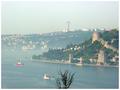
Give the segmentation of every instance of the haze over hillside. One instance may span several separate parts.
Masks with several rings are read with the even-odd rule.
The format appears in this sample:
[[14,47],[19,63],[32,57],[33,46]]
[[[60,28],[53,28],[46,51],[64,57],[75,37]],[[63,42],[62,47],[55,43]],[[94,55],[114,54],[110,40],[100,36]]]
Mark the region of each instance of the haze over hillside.
[[85,31],[77,30],[77,31],[61,32],[55,32],[43,34],[38,34],[22,35],[18,34],[8,35],[2,35],[2,45],[3,47],[7,46],[8,47],[22,49],[23,47],[27,47],[28,46],[33,48],[34,49],[40,48],[38,49],[45,48],[63,48],[67,46],[69,44],[81,43],[91,37],[93,31]]

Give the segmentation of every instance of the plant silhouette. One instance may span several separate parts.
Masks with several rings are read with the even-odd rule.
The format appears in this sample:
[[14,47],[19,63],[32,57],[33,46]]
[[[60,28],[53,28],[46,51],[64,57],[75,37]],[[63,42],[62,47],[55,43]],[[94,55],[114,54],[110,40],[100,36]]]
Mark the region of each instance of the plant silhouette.
[[75,73],[71,73],[67,70],[63,71],[65,72],[60,72],[62,71],[59,72],[60,76],[60,78],[57,78],[56,81],[57,87],[60,89],[65,89],[69,88],[73,81]]

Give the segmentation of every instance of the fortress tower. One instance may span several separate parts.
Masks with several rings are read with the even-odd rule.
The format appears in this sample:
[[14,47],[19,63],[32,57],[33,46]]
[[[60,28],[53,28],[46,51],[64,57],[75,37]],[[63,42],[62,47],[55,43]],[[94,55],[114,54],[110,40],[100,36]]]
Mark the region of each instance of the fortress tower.
[[73,55],[71,54],[69,54],[69,61],[68,61],[70,64],[73,58]]
[[105,54],[103,50],[100,50],[98,54],[97,66],[98,65],[100,65],[105,63]]
[[92,43],[95,43],[93,42],[99,39],[99,33],[95,31],[94,31],[92,35]]

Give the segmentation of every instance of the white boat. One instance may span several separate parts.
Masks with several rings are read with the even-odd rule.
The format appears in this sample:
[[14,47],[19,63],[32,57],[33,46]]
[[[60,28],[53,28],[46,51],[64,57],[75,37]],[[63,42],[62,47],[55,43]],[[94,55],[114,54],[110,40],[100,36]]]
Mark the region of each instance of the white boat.
[[44,75],[43,79],[48,80],[51,78],[45,74]]
[[16,63],[16,66],[20,67],[18,66],[23,66],[25,64],[21,63],[21,60],[20,60]]

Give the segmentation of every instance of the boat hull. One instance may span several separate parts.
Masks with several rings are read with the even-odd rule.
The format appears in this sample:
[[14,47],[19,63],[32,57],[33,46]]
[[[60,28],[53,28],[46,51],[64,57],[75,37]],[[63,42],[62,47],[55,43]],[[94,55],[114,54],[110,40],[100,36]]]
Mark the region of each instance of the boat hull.
[[24,65],[25,64],[16,64],[17,67],[20,67]]

